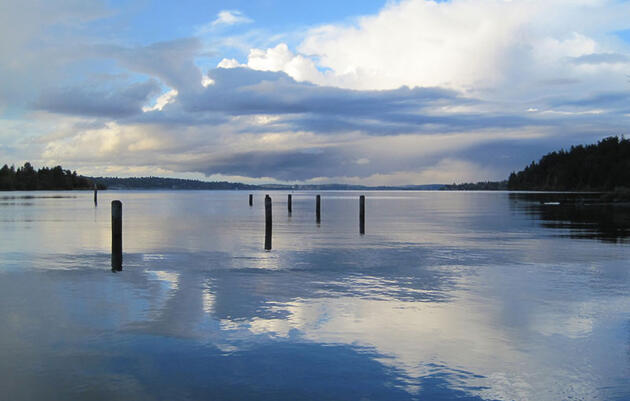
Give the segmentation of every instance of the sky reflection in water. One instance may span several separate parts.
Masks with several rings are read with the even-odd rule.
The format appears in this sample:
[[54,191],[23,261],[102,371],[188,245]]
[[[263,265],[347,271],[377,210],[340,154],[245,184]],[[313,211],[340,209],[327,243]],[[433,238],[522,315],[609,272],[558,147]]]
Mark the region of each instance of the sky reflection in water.
[[[630,285],[627,210],[622,207],[598,207],[585,211],[572,206],[540,204],[540,199],[505,193],[367,192],[366,236],[358,234],[358,192],[322,193],[322,224],[315,223],[315,193],[293,193],[293,215],[286,213],[286,193],[270,193],[274,201],[273,251],[264,252],[264,193],[257,193],[250,209],[245,192],[104,192],[100,193],[99,206],[94,209],[90,193],[73,193],[71,198],[50,197],[64,193],[42,193],[43,197],[2,199],[0,207],[0,317],[0,385],[8,399],[108,399],[117,398],[157,400],[198,399],[384,400],[449,399],[554,400],[560,399],[613,400],[630,399]],[[110,200],[123,200],[124,272],[116,274],[109,272]]]

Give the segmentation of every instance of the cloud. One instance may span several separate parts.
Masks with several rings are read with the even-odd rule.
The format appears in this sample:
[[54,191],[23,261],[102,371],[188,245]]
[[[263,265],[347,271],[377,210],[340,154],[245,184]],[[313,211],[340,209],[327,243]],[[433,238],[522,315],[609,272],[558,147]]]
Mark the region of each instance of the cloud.
[[[51,160],[75,160],[81,163],[104,163],[115,156],[118,163],[131,165],[135,170],[149,166],[180,172],[197,172],[209,176],[248,177],[254,180],[265,178],[282,181],[306,181],[327,178],[348,182],[383,183],[387,178],[401,185],[403,177],[414,178],[413,183],[434,183],[447,178],[449,182],[471,178],[502,178],[514,170],[515,160],[503,156],[507,149],[542,138],[550,133],[558,123],[553,117],[540,113],[527,113],[530,117],[488,111],[490,105],[450,89],[405,87],[393,90],[363,91],[321,86],[296,81],[283,72],[260,71],[239,67],[230,69],[218,68],[207,72],[208,85],[174,96],[172,92],[163,95],[152,105],[146,96],[138,98],[133,114],[119,116],[116,124],[82,130],[75,126],[76,133],[51,141],[44,154]],[[494,143],[502,143],[501,152],[492,149]],[[527,158],[535,156],[537,152],[529,151]],[[144,105],[145,113],[139,113],[140,105]],[[87,95],[76,95],[81,100]]]
[[[555,147],[593,141],[611,134],[622,133],[630,121],[628,70],[630,46],[614,33],[629,28],[630,3],[610,0],[456,0],[446,1],[405,0],[389,2],[378,13],[302,30],[298,45],[293,34],[265,32],[263,27],[232,35],[224,27],[251,21],[239,11],[224,11],[204,28],[212,35],[165,40],[155,43],[136,42],[93,22],[105,16],[121,20],[101,5],[82,6],[72,1],[31,2],[36,15],[9,5],[9,15],[0,13],[0,36],[13,39],[1,41],[0,105],[15,105],[30,124],[3,124],[16,139],[3,141],[2,154],[22,154],[89,169],[116,161],[111,171],[154,171],[215,176],[310,182],[341,180],[357,183],[405,183],[429,183],[503,177]],[[208,71],[209,62],[219,63]]]
[[0,8],[0,116],[5,107],[20,108],[38,95],[39,88],[61,79],[67,71],[65,68],[68,62],[77,58],[77,46],[82,40],[81,32],[92,22],[111,15],[112,12],[103,1],[86,2],[81,0],[26,0],[18,2],[3,1]]
[[[605,0],[571,2],[563,0],[468,1],[462,0],[439,2],[420,0],[389,2],[378,14],[357,18],[356,22],[322,25],[310,29],[295,53],[282,43],[267,49],[251,49],[246,65],[251,68],[269,71],[282,71],[299,81],[306,81],[322,85],[364,90],[395,89],[402,86],[417,87],[445,87],[491,98],[544,96],[548,87],[532,83],[562,79],[582,83],[573,87],[577,91],[597,84],[612,88],[625,81],[623,73],[610,74],[610,65],[625,62],[630,51],[629,44],[620,40],[613,32],[630,28],[630,23],[622,16],[630,14],[630,3]],[[587,64],[593,67],[588,70],[582,68]]]
[[35,104],[36,109],[43,110],[54,113],[84,116],[118,118],[127,117],[141,112],[151,96],[160,92],[160,84],[154,80],[149,80],[144,82],[131,85],[125,88],[118,88],[110,90],[87,89],[82,87],[72,87],[55,89],[44,92]]
[[307,81],[314,83],[325,83],[324,76],[317,68],[314,62],[310,59],[300,55],[296,55],[288,49],[287,44],[281,43],[275,47],[266,50],[256,49],[252,49],[249,54],[247,66],[252,69],[264,71],[281,71],[286,73],[298,82]]
[[109,45],[93,46],[90,50],[92,58],[109,58],[117,61],[123,66],[138,73],[145,74],[158,79],[171,88],[181,92],[190,92],[201,89],[202,75],[194,60],[202,50],[202,45],[200,40],[196,38],[184,38],[154,43],[149,45],[130,47]]
[[178,94],[177,90],[173,89],[159,96],[156,100],[154,106],[144,106],[141,110],[145,112],[156,111],[161,111],[168,104],[174,101]]
[[298,82],[283,72],[260,71],[240,67],[231,69],[219,68],[209,71],[208,76],[215,82],[201,91],[196,91],[189,96],[185,96],[181,99],[192,111],[209,110],[226,112],[232,114],[243,114],[266,113],[272,114],[303,113],[309,112],[314,113],[368,115],[378,118],[378,114],[387,111],[402,111],[412,109],[418,111],[431,104],[448,103],[447,104],[473,102],[474,100],[461,97],[455,91],[438,88],[403,88],[385,91],[357,91]]
[[578,65],[583,64],[589,65],[608,64],[625,64],[630,62],[630,58],[628,55],[616,53],[593,53],[571,58],[571,62]]
[[249,23],[253,22],[253,20],[244,15],[241,11],[235,10],[221,10],[217,15],[216,19],[210,25],[214,27],[219,26],[228,26],[232,25]]

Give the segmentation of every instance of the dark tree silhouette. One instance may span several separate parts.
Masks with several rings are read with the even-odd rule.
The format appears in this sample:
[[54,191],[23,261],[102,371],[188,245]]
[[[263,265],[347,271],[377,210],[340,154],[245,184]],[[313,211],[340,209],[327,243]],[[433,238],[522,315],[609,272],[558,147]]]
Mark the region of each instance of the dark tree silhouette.
[[522,171],[510,175],[508,182],[508,189],[513,190],[556,190],[567,191],[571,190],[584,191],[609,191],[630,186],[630,140],[620,137],[608,137],[595,144],[574,146],[568,151],[563,150],[550,153],[542,157],[539,162],[533,162]]
[[20,167],[16,170],[14,166],[9,167],[5,164],[0,170],[0,190],[6,191],[15,190],[62,190],[85,189],[92,189],[95,183],[90,179],[83,176],[77,175],[76,171],[64,170],[60,165],[52,168],[45,167],[36,171],[30,163],[26,162],[24,166]]

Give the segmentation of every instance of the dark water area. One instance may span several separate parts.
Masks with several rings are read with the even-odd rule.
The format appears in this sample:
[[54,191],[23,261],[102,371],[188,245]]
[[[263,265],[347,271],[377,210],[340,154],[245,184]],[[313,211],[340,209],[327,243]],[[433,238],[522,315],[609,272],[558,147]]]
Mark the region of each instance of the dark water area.
[[578,238],[596,239],[607,242],[623,242],[627,243],[630,236],[630,203],[605,203],[600,200],[602,194],[594,193],[510,193],[513,209],[524,212],[535,220],[540,220],[544,227],[564,230],[569,237]]
[[[269,192],[273,200],[272,247],[266,251],[264,193],[255,193],[253,206],[249,207],[247,191],[101,191],[97,208],[89,192],[10,193],[0,199],[0,399],[15,400],[477,400],[630,400],[630,286],[629,209],[623,205],[599,205],[570,194],[536,194],[497,192],[367,192],[365,235],[359,234],[359,192],[321,192],[321,222],[316,221],[314,192],[292,193],[292,214],[287,211],[287,192]],[[114,198],[123,201],[123,272],[110,271],[111,224],[110,203]]]

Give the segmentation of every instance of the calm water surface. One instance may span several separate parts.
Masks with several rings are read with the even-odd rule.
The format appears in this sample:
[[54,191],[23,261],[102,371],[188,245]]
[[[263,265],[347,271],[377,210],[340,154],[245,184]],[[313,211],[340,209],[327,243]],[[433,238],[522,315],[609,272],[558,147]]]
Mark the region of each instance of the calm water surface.
[[[249,208],[246,192],[133,192],[101,191],[97,208],[88,192],[0,193],[0,400],[513,400],[630,400],[630,208],[575,202],[554,204],[565,196],[499,193],[427,192],[367,192],[366,236],[358,235],[358,192],[322,192],[322,224],[315,224],[314,193],[294,192],[292,216],[286,212],[286,192],[270,192],[274,202],[273,251],[264,251],[264,193],[255,193],[254,207]],[[124,271],[110,272],[110,202],[115,198],[123,201]]]

